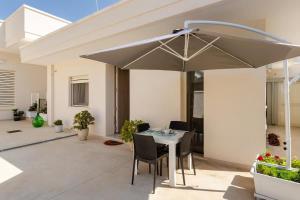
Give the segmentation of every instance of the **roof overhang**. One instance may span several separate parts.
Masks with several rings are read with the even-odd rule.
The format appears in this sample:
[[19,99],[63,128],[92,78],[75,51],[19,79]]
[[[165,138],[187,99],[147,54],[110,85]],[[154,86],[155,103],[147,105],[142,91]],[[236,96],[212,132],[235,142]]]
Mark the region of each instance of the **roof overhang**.
[[224,0],[187,0],[183,1],[173,0],[155,0],[151,1],[129,0],[124,0],[120,2],[70,25],[63,28],[37,40],[21,48],[21,56],[22,62],[44,65],[57,63],[66,60],[79,57],[79,55],[101,48],[109,48],[109,47],[123,44],[140,39],[143,39],[167,33],[173,29],[182,27],[183,21],[187,18],[184,14],[222,1]]

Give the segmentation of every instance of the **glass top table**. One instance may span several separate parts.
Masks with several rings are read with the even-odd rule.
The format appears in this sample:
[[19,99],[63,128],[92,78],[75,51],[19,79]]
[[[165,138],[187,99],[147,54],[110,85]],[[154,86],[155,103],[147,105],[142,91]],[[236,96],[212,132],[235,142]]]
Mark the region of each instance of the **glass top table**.
[[167,145],[175,143],[178,143],[180,139],[184,134],[187,131],[172,130],[171,133],[164,133],[164,131],[162,130],[148,130],[137,134],[152,136],[153,136],[156,143],[166,144]]
[[[164,131],[159,130],[151,129],[153,130],[149,130],[142,132],[136,134],[139,134],[144,135],[153,136],[154,139],[156,143],[164,144],[168,145],[169,151],[169,185],[173,187],[177,186],[176,185],[176,144],[179,143],[181,137],[183,137],[183,136],[186,131],[172,130],[174,132],[170,134],[162,132]],[[191,169],[191,157],[190,155],[188,159],[189,169]]]

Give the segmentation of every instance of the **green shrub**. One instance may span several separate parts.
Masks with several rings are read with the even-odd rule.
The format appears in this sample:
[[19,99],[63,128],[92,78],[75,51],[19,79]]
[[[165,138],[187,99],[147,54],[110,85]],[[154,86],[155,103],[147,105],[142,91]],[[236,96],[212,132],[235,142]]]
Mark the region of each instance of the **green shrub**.
[[295,168],[299,168],[300,170],[300,160],[295,159],[293,160],[292,161],[292,167]]
[[[270,153],[265,153],[267,154],[260,155],[258,158],[259,162],[256,169],[258,173],[259,173],[270,176],[279,178],[290,181],[299,182],[300,184],[300,160],[294,159],[292,161],[292,167],[296,169],[290,170],[288,170],[284,168],[285,165],[286,167],[286,159],[271,155]],[[263,163],[265,163],[274,164],[282,166],[284,167],[282,168],[281,168],[273,166],[269,166]]]
[[136,133],[137,125],[143,123],[143,121],[139,120],[126,120],[123,125],[121,129],[121,133],[120,135],[122,140],[126,142],[132,142],[133,140],[133,134]]

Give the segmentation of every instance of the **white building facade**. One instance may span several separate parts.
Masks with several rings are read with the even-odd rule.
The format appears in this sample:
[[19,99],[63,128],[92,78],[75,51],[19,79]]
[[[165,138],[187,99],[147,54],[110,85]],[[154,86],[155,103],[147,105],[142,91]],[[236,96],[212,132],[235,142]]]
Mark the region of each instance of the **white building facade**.
[[[202,1],[194,0],[176,1],[178,0],[152,1],[129,0],[123,1],[76,22],[68,25],[68,22],[54,18],[49,19],[52,28],[46,33],[34,27],[25,30],[25,37],[34,40],[18,46],[20,53],[22,65],[29,65],[43,72],[44,87],[29,89],[47,91],[48,115],[50,125],[55,119],[62,119],[67,126],[71,127],[74,114],[82,110],[88,110],[95,116],[96,121],[93,133],[102,136],[109,136],[115,133],[116,77],[115,68],[107,64],[80,58],[80,55],[86,54],[103,49],[172,32],[173,29],[183,28],[183,22],[188,19],[203,19],[227,21],[253,26],[284,38],[295,43],[300,43],[299,30],[296,23],[300,15],[296,8],[300,6],[299,1],[291,0],[287,1],[283,4],[280,0],[261,1],[257,0],[251,1],[244,0],[238,1],[207,0]],[[249,166],[255,158],[256,154],[265,151],[266,143],[266,68],[254,69],[218,70],[204,71],[204,157]],[[130,72],[129,94],[130,104],[129,108],[130,119],[139,119],[149,122],[152,127],[166,127],[171,120],[186,120],[187,107],[186,96],[186,74],[179,72],[134,70]],[[72,80],[80,80],[83,85],[88,85],[88,99],[83,100],[82,106],[74,106],[72,102],[77,100],[72,94]],[[33,24],[40,23],[43,18],[35,17],[31,12],[29,20],[20,20],[25,23],[24,27],[29,27]],[[22,42],[24,35],[23,33],[11,33],[7,40],[7,44],[14,44],[12,36]],[[218,31],[234,33],[230,30],[217,28]],[[1,40],[2,30],[0,24],[0,45],[6,43]],[[234,32],[239,35],[252,36],[244,33]],[[40,35],[38,40],[32,32]],[[216,27],[202,27],[209,30]],[[57,25],[53,20],[58,20]]]
[[17,10],[4,20],[0,21],[0,72],[2,81],[6,83],[0,90],[2,100],[0,103],[0,120],[12,119],[12,109],[16,108],[25,112],[31,106],[32,100],[31,95],[36,94],[41,98],[46,98],[47,82],[46,83],[47,76],[47,72],[46,68],[39,65],[22,63],[20,60],[20,53],[19,48],[23,45],[27,44],[70,23],[67,21],[30,7],[24,5]]

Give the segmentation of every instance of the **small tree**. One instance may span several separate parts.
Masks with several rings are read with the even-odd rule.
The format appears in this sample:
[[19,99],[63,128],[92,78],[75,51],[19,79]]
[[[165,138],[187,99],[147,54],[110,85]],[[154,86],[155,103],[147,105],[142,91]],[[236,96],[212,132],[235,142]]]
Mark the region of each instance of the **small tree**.
[[126,120],[123,125],[121,131],[121,139],[126,142],[132,142],[133,140],[133,134],[135,134],[137,130],[137,125],[143,123],[143,121],[139,120]]
[[87,129],[89,125],[94,124],[94,120],[95,120],[93,116],[86,110],[85,111],[81,111],[81,112],[76,114],[74,118],[73,127],[76,129],[80,130]]

